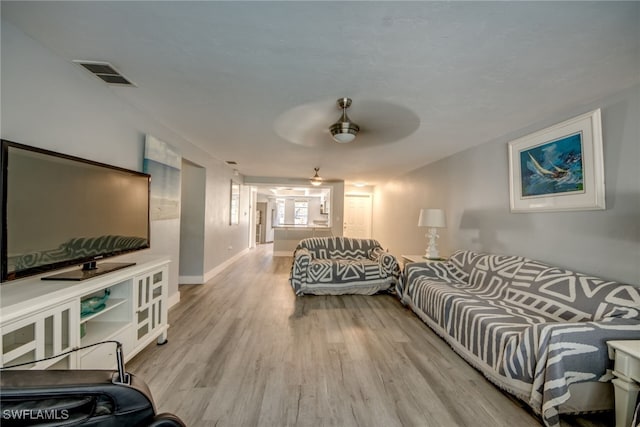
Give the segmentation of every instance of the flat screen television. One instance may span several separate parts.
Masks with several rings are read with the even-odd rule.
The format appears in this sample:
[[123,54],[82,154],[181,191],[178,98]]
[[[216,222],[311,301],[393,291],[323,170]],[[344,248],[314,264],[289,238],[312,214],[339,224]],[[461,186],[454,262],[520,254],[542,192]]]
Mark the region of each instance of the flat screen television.
[[81,264],[83,269],[73,269],[42,278],[56,280],[81,280],[131,265],[133,263],[97,263],[98,260],[148,248],[150,244],[149,206],[150,200],[150,176],[143,173],[3,140],[0,151],[2,204],[1,212],[2,240],[0,251],[0,281],[4,282]]

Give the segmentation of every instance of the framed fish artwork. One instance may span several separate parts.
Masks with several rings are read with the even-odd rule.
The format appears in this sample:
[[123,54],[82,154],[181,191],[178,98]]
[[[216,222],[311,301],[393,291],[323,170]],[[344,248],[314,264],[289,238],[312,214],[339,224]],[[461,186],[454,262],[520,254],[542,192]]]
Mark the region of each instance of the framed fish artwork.
[[509,142],[510,212],[543,212],[605,209],[605,193],[601,117],[600,108],[542,130]]

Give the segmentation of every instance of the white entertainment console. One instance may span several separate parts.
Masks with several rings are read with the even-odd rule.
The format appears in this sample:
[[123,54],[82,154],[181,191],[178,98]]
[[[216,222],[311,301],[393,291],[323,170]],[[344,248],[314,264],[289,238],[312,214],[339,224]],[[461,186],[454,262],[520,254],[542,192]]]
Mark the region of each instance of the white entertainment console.
[[[69,350],[107,340],[115,340],[122,343],[126,361],[156,339],[161,344],[166,341],[168,325],[167,320],[168,265],[169,257],[157,257],[139,256],[126,258],[122,261],[136,262],[136,265],[79,282],[61,281],[45,281],[39,276],[3,283],[0,287],[0,345],[1,351],[0,366],[7,366],[57,355]],[[72,352],[65,356],[24,366],[18,369],[112,369],[116,366],[115,344],[103,344],[83,350]],[[93,314],[81,317],[81,301],[91,297],[104,295],[106,289],[111,290],[105,308]]]

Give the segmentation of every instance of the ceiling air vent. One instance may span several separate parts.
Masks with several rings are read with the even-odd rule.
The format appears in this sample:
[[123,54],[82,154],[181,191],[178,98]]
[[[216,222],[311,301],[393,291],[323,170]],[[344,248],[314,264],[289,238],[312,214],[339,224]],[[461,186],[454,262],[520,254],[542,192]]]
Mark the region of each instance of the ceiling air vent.
[[126,78],[110,64],[107,62],[79,60],[72,61],[78,64],[108,84],[112,85],[131,86],[137,86]]

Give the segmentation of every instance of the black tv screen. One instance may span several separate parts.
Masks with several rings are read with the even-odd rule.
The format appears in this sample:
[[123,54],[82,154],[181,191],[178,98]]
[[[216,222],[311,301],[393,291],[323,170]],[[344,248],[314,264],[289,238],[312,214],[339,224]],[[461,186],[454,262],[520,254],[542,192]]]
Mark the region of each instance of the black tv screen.
[[[2,242],[0,258],[2,282],[75,265],[82,264],[85,271],[99,270],[96,260],[150,247],[149,206],[150,175],[8,141],[1,140]],[[87,277],[85,272],[68,279],[79,280]]]

